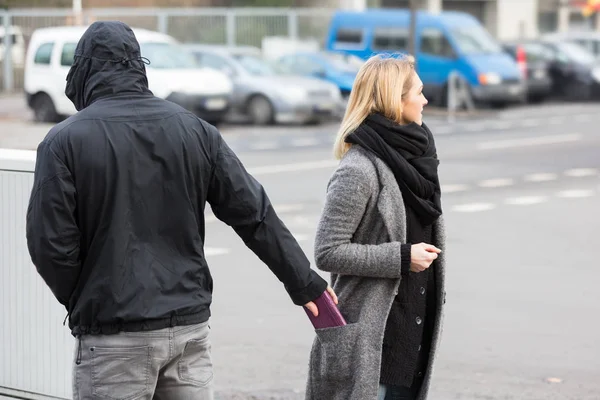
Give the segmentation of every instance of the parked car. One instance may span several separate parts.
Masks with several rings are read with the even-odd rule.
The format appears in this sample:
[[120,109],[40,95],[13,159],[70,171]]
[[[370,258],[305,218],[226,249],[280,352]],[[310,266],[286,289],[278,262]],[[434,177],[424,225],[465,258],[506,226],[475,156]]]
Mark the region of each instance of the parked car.
[[[188,53],[180,47],[177,41],[168,35],[142,29],[133,29],[141,48],[141,55],[151,62],[146,68],[150,90],[157,96],[177,103],[211,123],[216,124],[223,120],[230,106],[233,84],[225,74],[208,68],[200,68]],[[75,49],[80,38],[87,28],[83,27],[57,27],[38,29],[33,33],[26,57],[24,87],[29,107],[34,111],[36,122],[55,122],[63,116],[69,116],[76,112],[74,105],[65,95],[66,77],[73,62]]]
[[533,42],[513,42],[511,43],[504,43],[503,47],[507,53],[516,60],[518,64],[523,63],[526,86],[527,98],[529,102],[541,102],[550,96],[552,89],[552,80],[550,74],[550,68],[552,61],[552,55],[551,51],[541,44]]
[[[446,11],[436,14],[421,11],[417,13],[416,30],[416,48],[417,70],[424,84],[425,96],[440,104],[445,104],[448,91],[448,80],[452,71],[458,72],[467,84],[475,103],[489,103],[501,105],[523,101],[526,93],[525,84],[515,60],[505,53],[499,44],[483,27],[476,18],[466,13]],[[367,60],[372,54],[408,51],[410,20],[410,10],[399,9],[395,10],[380,10],[354,11],[339,11],[334,14],[331,20],[325,43],[326,50],[352,54]]]
[[570,100],[590,100],[600,95],[600,64],[593,55],[584,48],[577,44],[559,40],[551,40],[545,39],[537,42],[549,50],[551,59],[549,72],[552,80],[552,93]]
[[343,98],[347,98],[351,90],[356,76],[360,67],[365,61],[355,56],[341,53],[321,51],[322,52],[299,52],[283,56],[278,61],[284,68],[294,74],[306,76],[310,76],[328,81],[336,85],[339,89]]
[[250,49],[203,45],[188,45],[184,46],[195,56],[200,66],[213,68],[227,74],[234,81],[234,91],[232,107],[232,111],[248,117],[255,124],[285,123],[296,122],[302,123],[317,122],[333,117],[337,114],[341,101],[339,89],[334,85],[319,79],[288,74],[281,70],[274,64],[270,63]]
[[590,52],[598,59],[600,60],[600,32],[586,31],[574,31],[570,32],[559,32],[543,35],[542,40],[553,40],[566,41],[578,44],[585,48]]

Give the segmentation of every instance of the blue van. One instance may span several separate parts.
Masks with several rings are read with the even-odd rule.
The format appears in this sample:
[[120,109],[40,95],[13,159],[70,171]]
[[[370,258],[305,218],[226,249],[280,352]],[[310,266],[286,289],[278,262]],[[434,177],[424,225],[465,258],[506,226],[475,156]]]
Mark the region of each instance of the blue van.
[[[452,70],[456,71],[468,85],[474,102],[498,105],[521,102],[525,100],[526,90],[525,81],[517,64],[473,16],[460,12],[445,11],[438,14],[433,14],[418,10],[416,22],[416,49],[417,71],[424,84],[424,94],[431,100],[440,105],[446,104],[448,78]],[[379,9],[363,11],[339,11],[334,14],[331,20],[325,45],[326,50],[351,54],[366,59],[373,55],[383,53],[400,53],[408,51],[410,23],[410,11],[405,9]]]

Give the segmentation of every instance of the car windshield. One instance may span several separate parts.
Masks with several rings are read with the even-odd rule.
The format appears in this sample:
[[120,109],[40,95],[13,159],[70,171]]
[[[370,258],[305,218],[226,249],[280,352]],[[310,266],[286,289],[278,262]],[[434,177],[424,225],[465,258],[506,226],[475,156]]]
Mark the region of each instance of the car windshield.
[[233,54],[232,56],[240,65],[243,69],[252,75],[261,76],[265,76],[276,75],[280,73],[276,66],[272,64],[260,57],[252,55],[244,54]]
[[340,70],[344,72],[357,73],[360,68],[364,62],[362,59],[353,55],[339,53],[333,52],[324,52],[320,54],[336,69]]
[[568,59],[579,63],[586,64],[594,64],[595,60],[594,56],[584,48],[577,44],[566,42],[557,42],[556,46],[560,53],[563,53]]
[[184,69],[199,68],[193,56],[184,49],[179,46],[169,43],[142,43],[140,44],[142,56],[146,58],[150,61],[149,67],[157,69]]
[[462,54],[487,54],[500,53],[502,51],[499,45],[485,29],[477,25],[471,25],[473,26],[455,27],[451,28],[450,33],[459,49]]

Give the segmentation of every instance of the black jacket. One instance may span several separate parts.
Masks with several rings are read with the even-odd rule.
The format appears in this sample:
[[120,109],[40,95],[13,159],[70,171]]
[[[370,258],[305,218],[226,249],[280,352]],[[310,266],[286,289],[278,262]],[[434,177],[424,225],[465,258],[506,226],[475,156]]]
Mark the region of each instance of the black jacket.
[[212,279],[204,255],[205,227],[204,210],[207,201],[219,219],[232,227],[250,249],[268,266],[284,285],[294,303],[300,305],[317,298],[328,284],[310,268],[309,262],[290,232],[278,218],[263,188],[246,170],[215,128],[179,106],[155,97],[150,92],[138,44],[130,28],[120,22],[98,22],[91,25],[78,44],[73,65],[68,75],[66,93],[80,112],[54,127],[38,147],[33,187],[27,214],[27,243],[33,263],[56,297],[67,309],[73,335],[147,330],[203,322],[209,318],[212,288]]

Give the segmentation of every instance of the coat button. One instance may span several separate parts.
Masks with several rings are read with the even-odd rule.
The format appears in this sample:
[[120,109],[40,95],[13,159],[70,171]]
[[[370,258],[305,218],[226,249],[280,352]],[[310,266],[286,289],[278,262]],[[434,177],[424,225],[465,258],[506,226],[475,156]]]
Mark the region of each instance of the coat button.
[[422,322],[422,319],[420,317],[416,317],[416,322],[419,326]]
[[420,292],[423,296],[425,293],[425,288],[423,287],[420,288]]
[[419,378],[423,377],[423,372],[419,371],[417,375],[418,375]]
[[418,351],[421,351],[422,346],[420,345],[419,344]]

